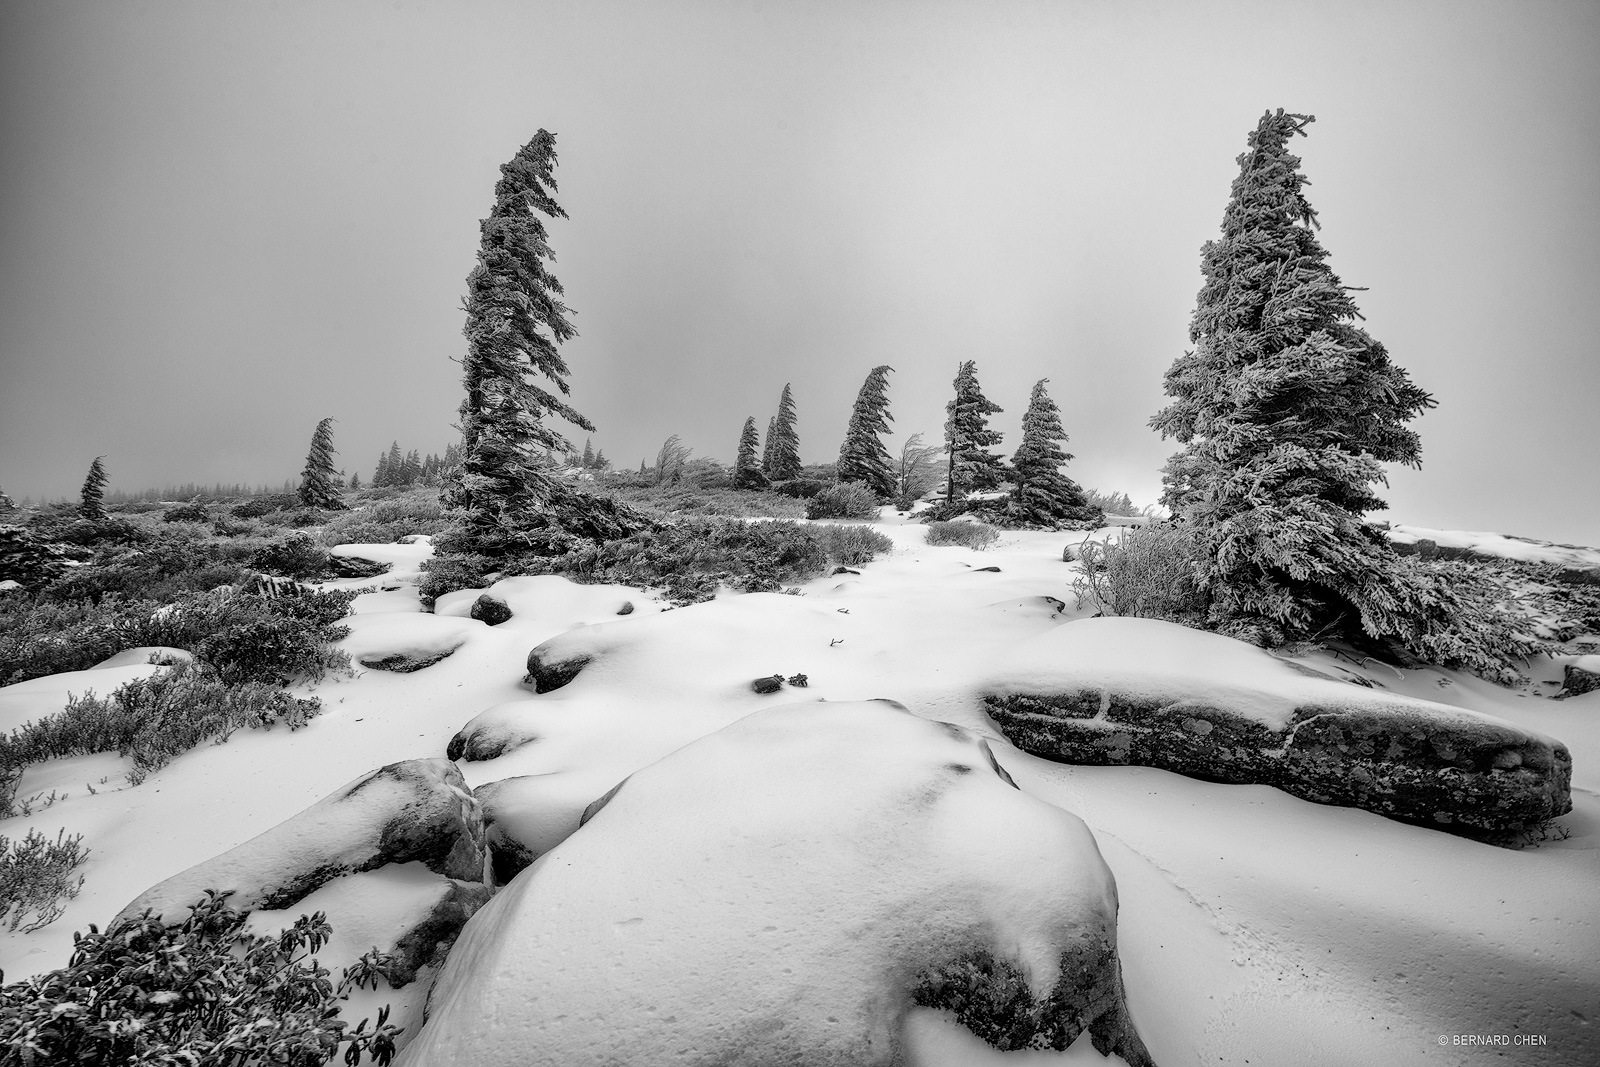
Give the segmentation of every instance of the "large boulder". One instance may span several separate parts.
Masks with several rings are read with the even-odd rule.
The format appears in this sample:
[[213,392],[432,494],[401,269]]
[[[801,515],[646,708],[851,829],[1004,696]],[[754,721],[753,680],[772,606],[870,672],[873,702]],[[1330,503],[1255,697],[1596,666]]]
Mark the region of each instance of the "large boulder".
[[1406,821],[1490,840],[1516,841],[1539,823],[1570,810],[1571,756],[1562,743],[1492,717],[1437,703],[1394,695],[1342,681],[1229,638],[1154,620],[1108,617],[1075,621],[1024,643],[1000,666],[983,694],[990,717],[1013,744],[1035,755],[1067,763],[1153,766],[1215,781],[1268,784],[1313,802],[1357,807]]
[[231,893],[229,904],[238,910],[281,909],[296,903],[336,877],[415,860],[437,875],[465,882],[483,882],[485,861],[481,810],[455,765],[445,759],[418,759],[392,764],[368,773],[282,823],[145,891],[123,909],[118,918],[134,917],[148,910],[173,922],[209,889]]
[[1116,950],[1117,889],[1089,831],[1077,817],[1019,792],[981,739],[961,728],[918,718],[890,701],[788,705],[759,710],[637,772],[587,810],[585,825],[519,874],[468,923],[433,991],[428,1023],[399,1060],[410,1067],[456,1063],[493,1067],[680,1064],[892,1065],[906,1062],[902,1031],[915,1007],[944,1009],[997,1049],[1065,1049],[1086,1029],[1094,1045],[1136,1067],[1151,1063],[1126,1008]]

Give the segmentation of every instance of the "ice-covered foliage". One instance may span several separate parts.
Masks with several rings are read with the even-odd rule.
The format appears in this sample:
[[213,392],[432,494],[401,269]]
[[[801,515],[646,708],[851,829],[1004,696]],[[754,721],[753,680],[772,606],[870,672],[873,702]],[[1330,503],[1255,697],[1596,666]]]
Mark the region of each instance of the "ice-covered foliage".
[[1266,113],[1250,136],[1218,237],[1202,248],[1204,282],[1189,333],[1196,348],[1175,361],[1164,377],[1170,404],[1151,419],[1152,426],[1185,445],[1165,466],[1163,502],[1192,528],[1205,556],[1198,580],[1209,598],[1210,626],[1270,646],[1334,632],[1396,642],[1432,661],[1496,673],[1508,668],[1505,659],[1463,634],[1448,590],[1398,563],[1385,538],[1360,521],[1363,513],[1383,506],[1372,487],[1385,481],[1382,463],[1420,464],[1420,438],[1404,425],[1435,403],[1363,328],[1349,290],[1333,272],[1316,234],[1316,214],[1303,193],[1306,181],[1287,145],[1312,119],[1280,111]]
[[68,967],[0,988],[0,1043],[10,1050],[6,1062],[25,1064],[205,1064],[225,1067],[278,1063],[287,1067],[320,1067],[343,1050],[344,1062],[356,1066],[365,1054],[379,1065],[390,1063],[398,1034],[382,1010],[373,1026],[365,1019],[353,1029],[337,1015],[340,1005],[356,988],[373,981],[378,961],[370,957],[345,972],[337,985],[313,957],[326,943],[332,932],[322,913],[304,916],[277,936],[254,935],[245,929],[246,916],[228,906],[225,896],[206,894],[183,921],[168,925],[149,915],[120,919],[102,933],[92,926],[77,938]]
[[324,418],[318,424],[313,435],[298,491],[299,500],[305,507],[338,510],[344,507],[337,483],[338,477],[332,461],[336,452],[332,444],[332,418]]
[[754,417],[749,416],[741,431],[732,478],[732,487],[739,490],[760,489],[766,488],[770,479],[763,470],[757,456],[759,436]]
[[880,505],[878,495],[863,482],[845,481],[826,487],[808,499],[805,508],[806,517],[810,519],[833,518],[866,519],[876,517]]
[[1061,424],[1059,409],[1044,387],[1049,379],[1041,379],[1034,385],[1022,425],[1022,441],[1012,460],[1013,489],[1006,510],[1013,524],[1052,528],[1064,522],[1100,524],[1103,517],[1098,509],[1088,504],[1080,487],[1060,469],[1072,456],[1059,447],[1068,438]]
[[65,901],[76,896],[83,883],[83,875],[76,870],[87,857],[80,834],[67,837],[64,829],[58,832],[54,841],[36,830],[29,830],[21,840],[12,841],[0,834],[0,921],[11,931],[22,930],[29,933],[60,918]]
[[987,415],[1004,411],[982,394],[975,372],[975,361],[969,360],[960,364],[954,383],[955,396],[946,406],[945,440],[948,457],[946,496],[947,507],[958,507],[968,493],[992,490],[1000,486],[1006,475],[1004,460],[990,449],[1000,443],[1003,435],[987,426]]
[[885,364],[872,369],[862,386],[854,403],[837,464],[837,479],[841,482],[860,482],[882,500],[894,495],[895,483],[893,465],[881,438],[888,432],[893,419],[889,412],[887,395],[888,375],[894,369]]
[[783,481],[799,478],[801,470],[796,407],[792,395],[790,384],[786,383],[781,395],[778,411],[771,423],[763,463],[763,468],[770,481]]
[[980,522],[957,520],[941,520],[929,523],[926,541],[928,545],[957,545],[975,549],[983,549],[997,540],[999,532],[993,527]]
[[1102,539],[1086,538],[1078,550],[1083,572],[1074,587],[1082,603],[1105,615],[1160,619],[1197,627],[1205,623],[1207,602],[1195,579],[1203,560],[1191,530],[1180,526],[1165,525],[1144,528],[1130,527]]

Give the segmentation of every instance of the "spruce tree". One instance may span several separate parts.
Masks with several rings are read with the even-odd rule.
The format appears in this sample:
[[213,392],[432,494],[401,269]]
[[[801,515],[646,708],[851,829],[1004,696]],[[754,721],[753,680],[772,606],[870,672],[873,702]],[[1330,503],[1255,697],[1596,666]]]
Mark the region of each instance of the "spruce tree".
[[[556,492],[557,482],[548,469],[548,455],[572,447],[546,420],[553,415],[592,433],[594,425],[560,398],[569,394],[568,367],[557,347],[575,335],[560,283],[547,267],[554,259],[544,220],[568,217],[551,195],[558,190],[553,173],[556,164],[555,135],[541,129],[501,170],[490,215],[481,222],[477,264],[468,278],[466,337],[469,347],[463,363],[464,399],[459,411],[463,445],[459,472],[452,480],[448,501],[465,519],[462,548],[494,554],[509,550],[536,521]],[[540,378],[554,387],[554,393],[537,382]]]
[[1100,510],[1088,505],[1082,488],[1059,468],[1073,457],[1060,447],[1068,438],[1061,424],[1059,409],[1044,387],[1049,379],[1040,379],[1033,388],[1022,423],[1022,441],[1012,460],[1014,485],[1007,513],[1022,524],[1055,527],[1063,523],[1096,522],[1101,516]]
[[353,472],[350,477],[349,484],[349,488],[352,490],[358,490],[362,487],[358,472]]
[[764,473],[770,474],[774,467],[774,445],[776,432],[777,416],[770,417],[764,442],[761,464]]
[[107,518],[104,506],[104,488],[107,483],[107,478],[102,461],[104,456],[96,456],[92,462],[82,487],[78,511],[83,518],[93,521],[99,521]]
[[880,435],[887,433],[893,418],[888,412],[887,389],[887,376],[893,369],[885,364],[872,369],[860,390],[853,407],[836,469],[839,482],[861,482],[883,499],[889,499],[895,492],[895,470]]
[[1281,110],[1266,113],[1248,138],[1218,238],[1202,246],[1203,283],[1189,333],[1194,349],[1176,360],[1164,377],[1171,403],[1151,419],[1151,426],[1185,446],[1164,467],[1164,501],[1194,532],[1203,554],[1195,576],[1211,599],[1211,626],[1266,645],[1330,635],[1394,641],[1435,660],[1485,669],[1487,658],[1462,642],[1449,592],[1396,557],[1385,535],[1360,521],[1364,512],[1384,506],[1372,487],[1387,482],[1381,463],[1420,464],[1420,439],[1405,424],[1435,403],[1364,329],[1349,290],[1329,267],[1291,142],[1313,119]]
[[418,451],[414,449],[407,453],[402,469],[401,484],[408,487],[416,484],[422,477],[422,461]]
[[595,454],[592,447],[591,439],[586,438],[584,444],[583,451],[581,457],[580,464],[583,469],[591,469],[595,464]]
[[994,490],[1004,481],[1005,473],[1002,457],[987,450],[1001,442],[1002,434],[987,427],[987,415],[1004,411],[982,394],[975,371],[975,360],[960,363],[954,383],[955,397],[947,403],[946,448],[948,454],[946,511],[956,511],[963,507],[967,493]]
[[749,416],[746,421],[740,436],[732,478],[733,488],[738,489],[762,489],[769,485],[768,480],[758,464],[757,453],[759,442],[754,416]]
[[796,407],[792,395],[790,384],[786,383],[781,395],[778,412],[769,430],[768,443],[771,459],[763,466],[771,481],[786,481],[800,477],[802,467],[799,450]]
[[298,491],[299,500],[303,506],[330,509],[340,509],[344,506],[336,484],[336,473],[332,460],[336,452],[332,444],[332,425],[334,421],[331,417],[322,419],[317,425],[314,431]]

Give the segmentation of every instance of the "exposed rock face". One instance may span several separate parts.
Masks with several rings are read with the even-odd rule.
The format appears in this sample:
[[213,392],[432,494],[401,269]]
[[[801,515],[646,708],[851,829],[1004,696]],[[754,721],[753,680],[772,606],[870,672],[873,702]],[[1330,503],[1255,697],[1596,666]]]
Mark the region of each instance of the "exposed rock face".
[[527,673],[523,684],[532,686],[535,692],[541,694],[553,691],[570,683],[594,657],[584,654],[564,656],[546,647],[550,641],[531,650],[527,659]]
[[1389,695],[1336,680],[1228,638],[1153,620],[1100,617],[1074,622],[1024,644],[999,671],[984,697],[991,717],[1010,741],[1030,753],[1067,763],[1144,765],[1223,782],[1268,784],[1313,802],[1364,808],[1390,817],[1490,840],[1514,840],[1540,822],[1570,810],[1571,757],[1563,744],[1498,719],[1431,702]]
[[1064,1049],[1087,1028],[1096,1047],[1136,1067],[1151,1063],[1127,1010],[1116,956],[1116,887],[1088,830],[1076,817],[1017,791],[982,740],[960,728],[920,719],[888,701],[787,705],[755,712],[645,768],[587,807],[583,826],[523,871],[469,922],[435,986],[428,1023],[400,1057],[407,1066],[472,1062],[479,1067],[758,1064],[885,1066],[904,1063],[901,1028],[916,1005],[946,1008],[997,1049]]
[[1600,655],[1584,656],[1579,662],[1565,664],[1563,685],[1560,696],[1574,696],[1594,691],[1600,690]]
[[505,599],[485,592],[474,601],[469,613],[470,617],[491,626],[495,626],[510,620],[514,614]]
[[434,873],[465,882],[482,882],[485,858],[481,811],[456,766],[444,759],[402,761],[370,772],[286,821],[220,855],[195,866],[147,890],[123,909],[119,917],[136,916],[148,909],[171,920],[180,916],[209,889],[231,892],[230,905],[241,910],[286,908],[338,876],[418,860]]

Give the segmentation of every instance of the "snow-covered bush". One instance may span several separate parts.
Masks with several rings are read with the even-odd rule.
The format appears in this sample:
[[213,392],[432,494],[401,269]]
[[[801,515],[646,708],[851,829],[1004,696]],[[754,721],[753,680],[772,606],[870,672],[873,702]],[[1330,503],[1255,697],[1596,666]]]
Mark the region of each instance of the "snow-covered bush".
[[225,737],[238,728],[270,728],[281,721],[293,731],[321,712],[320,700],[295,698],[282,689],[258,682],[227,683],[208,668],[187,664],[125,683],[106,698],[90,693],[70,698],[65,710],[27,723],[0,740],[0,810],[7,809],[18,771],[30,763],[113,750],[132,759],[134,766],[128,777],[135,784],[182,753],[206,741]]
[[307,535],[299,532],[281,540],[272,541],[256,551],[251,558],[252,565],[265,573],[301,579],[322,576],[327,569],[329,554],[327,549],[318,544]]
[[979,522],[948,520],[928,523],[927,543],[931,545],[957,545],[979,550],[994,542],[998,537],[998,532],[992,526]]
[[10,525],[0,525],[0,581],[15,581],[24,587],[37,587],[58,578],[66,569],[67,556],[56,545],[35,536],[26,528]]
[[417,534],[433,535],[443,532],[450,525],[436,491],[430,489],[409,492],[375,500],[359,509],[338,515],[323,528],[318,537],[322,544],[327,546],[368,543],[394,543],[406,536]]
[[397,1033],[383,1009],[371,1028],[365,1019],[353,1029],[337,1015],[341,1002],[363,984],[376,985],[381,959],[373,952],[345,971],[337,986],[311,956],[328,943],[332,930],[322,913],[304,916],[276,937],[254,935],[245,930],[246,915],[228,908],[224,896],[208,894],[183,922],[169,926],[148,915],[77,935],[68,967],[0,988],[0,1044],[10,1050],[5,1062],[24,1064],[67,1063],[115,1065],[188,1063],[232,1067],[273,1064],[288,1067],[320,1067],[344,1048],[344,1062],[355,1066],[365,1055],[381,1066],[392,1061]]
[[[82,834],[66,837],[64,828],[53,842],[36,829],[30,829],[22,840],[13,842],[0,834],[0,924],[10,931],[32,932],[60,918],[66,901],[76,896],[83,882],[83,875],[74,873],[88,853],[81,848]],[[23,922],[32,913],[32,922]]]
[[1119,538],[1101,542],[1087,539],[1079,550],[1084,574],[1074,584],[1081,601],[1104,615],[1161,619],[1200,628],[1204,624],[1207,600],[1197,586],[1195,576],[1202,554],[1192,534],[1179,526],[1126,527]]
[[805,513],[807,519],[836,518],[868,519],[878,516],[879,501],[877,495],[862,482],[840,482],[828,487],[808,500]]
[[893,546],[892,540],[869,525],[843,524],[823,524],[811,528],[821,539],[829,559],[838,564],[853,566],[869,562],[878,554],[889,551]]
[[346,614],[355,594],[346,591],[308,592],[301,596],[271,597],[223,589],[202,593],[186,593],[165,606],[149,599],[128,599],[112,592],[95,601],[62,602],[48,598],[17,596],[0,601],[0,684],[10,684],[51,674],[86,669],[124,649],[148,645],[178,647],[194,653],[231,685],[252,681],[281,685],[295,678],[317,679],[348,664],[345,657],[331,646],[348,632],[336,622]]

